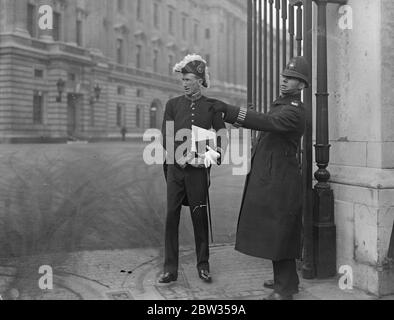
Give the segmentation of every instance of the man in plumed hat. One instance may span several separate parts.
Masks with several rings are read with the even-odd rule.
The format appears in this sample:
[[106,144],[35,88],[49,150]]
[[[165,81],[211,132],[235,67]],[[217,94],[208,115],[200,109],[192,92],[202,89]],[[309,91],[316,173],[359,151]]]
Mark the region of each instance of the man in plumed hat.
[[[212,164],[220,164],[223,151],[226,143],[220,135],[217,137],[216,148],[204,146],[204,150],[199,149],[192,145],[192,127],[207,130],[213,129],[217,132],[226,128],[221,115],[214,112],[212,105],[202,93],[202,88],[208,88],[210,84],[207,63],[198,54],[188,55],[179,63],[175,65],[174,72],[181,73],[184,94],[168,101],[166,105],[162,128],[163,140],[163,146],[166,151],[166,162],[163,167],[167,183],[167,212],[165,230],[165,246],[164,271],[158,280],[158,284],[167,284],[177,280],[178,276],[179,252],[179,224],[182,205],[189,206],[193,225],[197,260],[197,269],[199,277],[205,282],[211,282],[209,259],[209,239],[208,206],[209,170]],[[175,138],[178,132],[184,138],[180,142]],[[171,141],[167,141],[170,136]]]
[[224,113],[224,120],[236,126],[260,131],[257,143],[253,146],[251,168],[246,181],[238,224],[235,249],[245,254],[273,261],[274,280],[264,282],[264,286],[275,290],[265,299],[270,300],[291,300],[298,291],[299,280],[296,268],[296,261],[301,255],[301,241],[302,219],[301,211],[302,201],[302,182],[297,155],[298,148],[305,129],[305,112],[301,97],[302,90],[309,86],[309,68],[305,57],[298,56],[291,59],[283,71],[280,89],[281,93],[280,97],[272,103],[269,113],[265,114],[248,109],[229,105],[217,100],[213,107],[217,113]]

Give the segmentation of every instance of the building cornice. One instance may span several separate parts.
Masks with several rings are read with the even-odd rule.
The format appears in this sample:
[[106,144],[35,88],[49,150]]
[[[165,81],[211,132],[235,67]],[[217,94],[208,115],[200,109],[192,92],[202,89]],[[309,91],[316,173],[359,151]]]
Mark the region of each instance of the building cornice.
[[76,47],[75,46],[60,42],[55,42],[49,43],[41,41],[37,39],[30,39],[12,34],[4,34],[0,36],[0,52],[3,54],[14,54],[42,60],[48,59],[59,58],[77,63],[88,65],[94,65],[87,49]]

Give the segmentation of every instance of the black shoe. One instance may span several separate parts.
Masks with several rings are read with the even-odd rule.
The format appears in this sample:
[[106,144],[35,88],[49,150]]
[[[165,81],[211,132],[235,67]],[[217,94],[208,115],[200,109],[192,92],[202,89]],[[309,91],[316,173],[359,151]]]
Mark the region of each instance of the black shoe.
[[200,270],[199,272],[199,276],[203,281],[207,283],[211,283],[212,281],[212,279],[210,275],[209,271],[205,270]]
[[177,281],[177,275],[168,272],[161,275],[158,281],[159,284],[167,284],[172,282]]
[[262,285],[266,288],[270,289],[274,289],[274,280],[266,280],[265,282],[264,280],[264,285]]
[[293,295],[282,295],[275,292],[274,292],[265,298],[262,299],[264,300],[293,300]]

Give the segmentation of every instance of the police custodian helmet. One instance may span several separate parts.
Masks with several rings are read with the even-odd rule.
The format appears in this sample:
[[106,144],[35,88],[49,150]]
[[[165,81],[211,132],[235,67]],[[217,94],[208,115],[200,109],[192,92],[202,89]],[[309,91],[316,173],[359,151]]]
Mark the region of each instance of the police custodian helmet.
[[309,81],[309,68],[307,60],[302,56],[296,56],[291,59],[282,73],[283,76],[291,77],[296,78],[302,80],[305,84],[307,89],[310,86]]

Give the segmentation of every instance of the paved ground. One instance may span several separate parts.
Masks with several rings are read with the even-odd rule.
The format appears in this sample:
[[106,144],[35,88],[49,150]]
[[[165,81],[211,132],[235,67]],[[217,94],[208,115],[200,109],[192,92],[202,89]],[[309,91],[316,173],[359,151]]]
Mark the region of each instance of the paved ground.
[[[168,287],[160,287],[154,282],[161,271],[164,221],[165,217],[165,185],[161,166],[146,166],[142,160],[143,144],[128,143],[102,143],[83,145],[0,145],[0,281],[0,295],[5,299],[229,299],[258,299],[270,292],[262,288],[263,279],[272,277],[270,262],[241,255],[233,250],[233,246],[244,177],[231,175],[231,167],[223,166],[214,170],[211,190],[215,246],[211,249],[211,261],[214,283],[207,285],[200,282],[195,269],[195,256],[192,247],[194,240],[189,214],[185,209],[181,219],[180,242],[184,247],[181,256],[181,272],[178,282]],[[329,281],[303,281],[299,299],[372,299],[360,291],[344,292],[339,290],[336,279]],[[39,268],[43,265],[52,266],[54,273],[54,290],[43,291],[38,288]]]
[[[164,239],[165,203],[165,182],[161,166],[147,166],[143,161],[143,152],[146,145],[134,142],[112,142],[106,143],[61,145],[0,145],[0,237],[0,256],[7,259],[21,257],[40,257],[47,254],[50,265],[63,265],[74,252],[103,251],[161,247]],[[235,177],[231,175],[230,167],[224,166],[213,171],[212,190],[212,205],[215,242],[222,243],[234,241],[235,230],[244,177]],[[30,258],[15,260],[13,267],[16,274],[14,286],[21,291],[25,289],[24,281],[37,273],[34,263],[31,268]],[[185,246],[193,244],[193,232],[188,210],[184,209],[180,229],[180,242]]]
[[[180,274],[177,282],[167,286],[157,285],[156,281],[161,271],[162,257],[160,249],[144,249],[82,252],[69,254],[66,259],[57,257],[53,255],[44,255],[12,260],[0,260],[0,292],[4,299],[53,300],[205,300],[258,300],[270,293],[269,289],[263,288],[263,279],[268,279],[272,277],[271,262],[249,257],[236,252],[231,245],[217,245],[211,247],[211,259],[213,283],[205,284],[198,277],[195,266],[195,255],[192,249],[184,248],[180,255]],[[320,281],[316,280],[310,281],[302,280],[299,293],[295,298],[299,300],[371,300],[376,298],[356,289],[349,291],[343,291],[339,289],[337,279]],[[38,286],[39,275],[37,270],[41,264],[48,264],[52,266],[54,273],[54,290],[41,291]],[[20,268],[14,268],[15,264],[19,265],[23,262],[27,273],[23,273]]]

